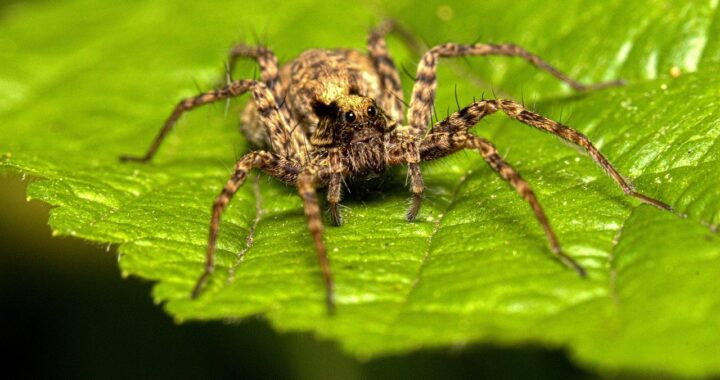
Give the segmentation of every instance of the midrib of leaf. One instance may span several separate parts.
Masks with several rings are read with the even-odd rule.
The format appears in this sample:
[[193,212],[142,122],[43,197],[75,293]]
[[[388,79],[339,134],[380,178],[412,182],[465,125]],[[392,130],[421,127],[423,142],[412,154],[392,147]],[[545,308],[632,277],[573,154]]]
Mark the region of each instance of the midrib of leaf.
[[255,199],[255,214],[251,224],[248,230],[248,234],[245,240],[246,244],[237,254],[237,258],[235,262],[228,270],[228,277],[227,284],[229,285],[234,282],[235,272],[241,264],[247,252],[252,248],[254,241],[254,235],[259,223],[261,222],[264,212],[262,205],[262,196],[260,190],[260,174],[256,174],[252,180],[253,195]]
[[433,229],[427,240],[426,247],[416,274],[412,282],[409,290],[403,298],[396,314],[387,325],[387,329],[385,335],[390,335],[390,333],[397,324],[401,316],[408,304],[415,290],[422,278],[422,274],[430,256],[432,254],[433,240],[441,228],[443,219],[453,207],[459,191],[460,189],[472,172],[470,172],[462,176],[454,187],[449,200],[442,210],[441,213],[436,216],[437,220]]

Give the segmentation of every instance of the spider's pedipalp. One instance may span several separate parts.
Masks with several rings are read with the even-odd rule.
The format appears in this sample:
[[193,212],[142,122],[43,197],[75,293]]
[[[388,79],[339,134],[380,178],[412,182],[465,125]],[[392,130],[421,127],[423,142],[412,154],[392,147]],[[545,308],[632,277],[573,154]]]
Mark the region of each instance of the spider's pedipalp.
[[416,217],[421,207],[424,190],[424,182],[419,167],[419,163],[408,163],[408,174],[410,178],[411,190],[412,193],[411,204],[406,214],[406,219],[409,221],[413,221]]
[[413,221],[416,217],[421,207],[424,190],[424,182],[420,168],[421,154],[419,149],[421,144],[413,137],[409,135],[406,129],[401,129],[396,131],[386,143],[390,148],[387,152],[386,162],[391,165],[398,165],[407,164],[407,177],[410,181],[410,187],[412,194],[409,208],[406,214],[406,221]]

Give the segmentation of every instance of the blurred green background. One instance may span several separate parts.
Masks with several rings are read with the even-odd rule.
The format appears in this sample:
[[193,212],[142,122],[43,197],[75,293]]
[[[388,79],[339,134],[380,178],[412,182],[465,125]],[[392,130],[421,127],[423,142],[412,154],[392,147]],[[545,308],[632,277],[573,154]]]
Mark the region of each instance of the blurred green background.
[[25,185],[20,176],[0,172],[0,304],[1,342],[12,350],[2,357],[4,374],[16,374],[23,378],[116,378],[127,377],[178,378],[201,377],[257,377],[316,379],[407,378],[441,379],[467,377],[482,378],[527,379],[590,378],[588,374],[572,365],[562,352],[534,348],[464,347],[385,358],[363,363],[341,353],[333,343],[319,342],[307,334],[276,334],[261,320],[251,319],[229,325],[220,323],[189,323],[178,325],[150,299],[151,284],[134,278],[122,279],[119,274],[114,249],[67,237],[52,237],[47,222],[49,206],[37,201],[25,202]]

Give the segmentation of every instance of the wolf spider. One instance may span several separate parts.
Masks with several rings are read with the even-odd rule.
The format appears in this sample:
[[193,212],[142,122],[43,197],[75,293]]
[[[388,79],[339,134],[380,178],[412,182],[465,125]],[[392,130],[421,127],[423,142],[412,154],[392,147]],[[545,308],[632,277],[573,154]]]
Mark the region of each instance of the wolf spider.
[[370,32],[367,40],[368,54],[346,49],[306,51],[290,63],[280,67],[274,54],[268,48],[237,45],[230,52],[230,70],[238,58],[255,58],[260,68],[260,80],[235,80],[220,88],[180,101],[143,157],[123,156],[121,160],[146,162],[152,159],[161,143],[183,113],[202,105],[250,93],[254,102],[248,103],[242,115],[242,128],[248,139],[257,146],[267,148],[248,153],[237,161],[234,172],[213,204],[206,258],[204,270],[192,292],[192,297],[197,297],[214,269],[215,251],[221,215],[251,169],[255,168],[296,187],[304,203],[304,211],[317,254],[325,285],[327,310],[334,311],[334,285],[326,248],[322,240],[323,226],[316,188],[327,187],[330,220],[335,226],[343,223],[339,206],[345,177],[362,178],[382,172],[391,165],[407,165],[413,199],[405,218],[412,222],[420,209],[424,187],[419,164],[423,161],[435,160],[465,149],[477,150],[490,167],[506,181],[528,202],[545,233],[554,256],[581,276],[586,276],[584,268],[563,252],[556,236],[532,189],[502,157],[491,142],[468,132],[483,118],[500,110],[510,118],[540,130],[548,132],[585,149],[593,160],[602,167],[627,195],[664,210],[672,210],[669,205],[635,191],[589,140],[580,132],[531,111],[512,100],[491,99],[476,101],[430,127],[436,87],[436,66],[440,58],[497,55],[519,57],[579,91],[591,90],[619,84],[614,82],[585,85],[572,79],[535,55],[514,44],[467,44],[447,43],[431,47],[422,57],[418,65],[406,120],[400,77],[386,47],[385,36],[394,31],[404,35],[393,22],[386,21]]

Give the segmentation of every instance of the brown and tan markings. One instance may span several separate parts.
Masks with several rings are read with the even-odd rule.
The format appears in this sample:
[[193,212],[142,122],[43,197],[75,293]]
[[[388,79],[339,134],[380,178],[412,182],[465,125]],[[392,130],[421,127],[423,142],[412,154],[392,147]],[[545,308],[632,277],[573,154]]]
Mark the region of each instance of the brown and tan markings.
[[369,33],[367,54],[352,50],[308,50],[292,61],[279,68],[275,54],[265,47],[235,46],[230,53],[230,68],[239,57],[256,59],[261,71],[260,80],[236,80],[220,88],[180,101],[145,154],[139,157],[123,156],[121,160],[146,162],[152,159],[163,140],[183,113],[201,105],[250,93],[252,98],[241,115],[242,130],[250,141],[262,149],[248,153],[237,161],[234,172],[213,204],[204,271],[192,292],[192,297],[197,297],[214,269],[215,248],[222,214],[239,187],[243,185],[250,170],[257,169],[296,187],[303,202],[309,230],[314,243],[326,289],[327,312],[335,311],[334,284],[327,251],[323,239],[323,224],[317,189],[326,187],[331,223],[341,225],[342,217],[339,205],[345,178],[362,178],[381,173],[389,166],[407,165],[413,199],[405,218],[412,222],[421,208],[424,186],[419,164],[423,161],[435,160],[465,149],[477,150],[491,168],[527,201],[546,235],[552,252],[558,260],[584,277],[584,268],[564,252],[535,194],[529,185],[498,153],[492,143],[469,132],[483,117],[501,111],[510,118],[540,130],[551,133],[586,150],[594,161],[603,168],[627,195],[664,210],[672,210],[669,205],[634,190],[590,141],[580,132],[531,111],[511,100],[486,100],[476,101],[427,129],[433,112],[436,83],[436,69],[439,59],[466,56],[501,55],[519,57],[580,91],[596,89],[619,84],[615,82],[586,85],[575,81],[538,57],[515,45],[471,44],[447,43],[430,48],[422,57],[418,66],[409,106],[406,111],[399,74],[386,46],[385,35],[398,31],[393,22],[385,22]]

